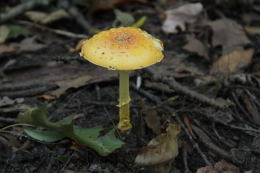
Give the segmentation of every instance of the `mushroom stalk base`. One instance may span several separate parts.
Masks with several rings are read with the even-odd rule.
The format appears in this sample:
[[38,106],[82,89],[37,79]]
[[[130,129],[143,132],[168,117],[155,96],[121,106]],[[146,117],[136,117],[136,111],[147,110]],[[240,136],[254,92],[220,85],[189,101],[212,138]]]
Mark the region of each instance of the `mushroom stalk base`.
[[129,75],[130,71],[119,71],[119,109],[119,120],[118,129],[123,133],[127,133],[131,131],[132,126],[130,122],[130,108],[129,103],[131,99],[130,100],[129,91]]

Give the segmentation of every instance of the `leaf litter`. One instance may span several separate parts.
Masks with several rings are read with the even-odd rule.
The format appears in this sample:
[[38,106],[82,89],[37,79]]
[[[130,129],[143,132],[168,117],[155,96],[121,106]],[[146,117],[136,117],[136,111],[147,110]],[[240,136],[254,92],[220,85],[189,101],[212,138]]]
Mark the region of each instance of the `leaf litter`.
[[179,125],[177,124],[169,124],[167,128],[166,129],[166,133],[162,133],[157,136],[150,141],[147,145],[147,146],[143,147],[136,157],[134,162],[138,165],[143,166],[147,166],[151,168],[150,170],[154,170],[152,171],[155,172],[155,170],[161,170],[163,166],[164,167],[167,167],[170,161],[172,161],[178,154],[178,136],[181,130]]
[[246,67],[251,63],[254,52],[254,50],[252,47],[251,49],[243,50],[235,50],[229,54],[221,56],[213,65],[211,69],[210,68],[210,73],[217,73],[219,72],[224,74],[227,75],[230,73],[237,72]]
[[162,30],[166,33],[176,34],[179,30],[181,31],[185,31],[186,29],[185,23],[193,23],[197,21],[198,19],[199,14],[201,13],[203,9],[203,5],[200,3],[189,3],[184,5],[179,7],[179,8],[167,10],[165,11],[166,19],[163,23],[162,28]]
[[221,46],[222,48],[222,55],[226,55],[236,50],[240,50],[246,45],[251,43],[249,39],[247,38],[246,34],[243,29],[243,27],[236,22],[230,19],[226,18],[222,18],[215,21],[211,21],[207,24],[212,27],[213,33],[212,44],[214,47],[217,46]]

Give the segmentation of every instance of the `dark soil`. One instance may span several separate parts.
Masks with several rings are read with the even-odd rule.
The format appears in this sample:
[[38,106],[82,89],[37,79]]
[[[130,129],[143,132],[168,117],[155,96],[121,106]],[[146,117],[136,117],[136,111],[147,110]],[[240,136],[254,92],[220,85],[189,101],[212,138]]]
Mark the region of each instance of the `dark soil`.
[[[118,137],[125,142],[124,146],[106,157],[102,157],[92,150],[78,145],[68,138],[56,143],[43,143],[32,139],[24,134],[22,127],[15,127],[7,130],[8,132],[0,134],[0,173],[10,173],[21,172],[26,173],[37,172],[41,173],[48,172],[70,172],[108,173],[112,172],[119,173],[142,173],[149,172],[147,168],[136,166],[134,160],[139,151],[156,135],[145,124],[142,111],[142,102],[149,106],[156,106],[156,102],[140,92],[131,87],[131,120],[134,127],[128,136],[117,133]],[[225,109],[219,109],[190,97],[190,96],[175,91],[171,93],[148,87],[143,84],[142,89],[147,93],[158,96],[163,102],[171,97],[179,96],[174,102],[166,103],[177,113],[182,122],[186,116],[192,125],[198,127],[209,137],[211,142],[223,150],[229,155],[224,154],[213,146],[206,143],[201,138],[202,134],[195,133],[199,136],[195,141],[211,163],[215,163],[223,159],[239,168],[241,173],[250,169],[255,173],[260,172],[259,126],[253,120],[245,104],[243,95],[248,91],[252,93],[258,104],[260,96],[258,84],[253,85],[247,83],[229,82],[226,86],[224,78],[216,96],[223,99],[232,101],[234,104]],[[116,106],[118,98],[118,86],[117,75],[114,74],[104,80],[94,81],[77,88],[70,88],[58,98],[54,100],[48,110],[48,114],[54,122],[72,114],[80,115],[74,123],[83,127],[89,127],[102,126],[108,128],[114,127],[118,121],[118,107]],[[0,55],[0,61],[1,69],[9,60],[15,60],[15,63],[7,67],[4,71],[5,76],[0,79],[0,83],[17,82],[23,82],[29,79],[41,79],[41,75],[45,78],[53,75],[50,71],[45,74],[36,72],[53,62],[63,65],[70,65],[98,71],[103,69],[81,59],[80,55],[67,55],[68,48],[75,47],[77,40],[57,36],[60,41],[49,44],[47,48],[31,53]],[[183,55],[185,64],[199,67],[203,71],[208,71],[213,60],[207,61],[195,54],[186,52],[182,48],[186,42],[186,32],[173,35],[167,35],[161,31],[161,18],[156,14],[147,14],[148,19],[142,28],[163,41],[165,48],[165,62],[175,55]],[[172,165],[172,172],[186,172],[184,162],[186,159],[190,172],[195,172],[199,168],[206,166],[201,156],[191,142],[183,129],[179,137],[179,153]],[[207,5],[209,17],[213,19],[220,18],[219,12],[242,24],[240,15],[247,13],[247,9],[238,8],[232,9],[217,6]],[[110,28],[114,18],[112,10],[96,12],[90,16],[93,27],[101,30]],[[199,91],[195,86],[194,80],[201,77],[184,70],[174,77],[184,86]],[[38,96],[49,91],[44,91],[43,93],[31,94],[25,94],[23,104],[28,106],[39,107],[48,101]],[[259,62],[260,36],[250,37],[255,53],[252,65],[245,70],[244,74],[257,74],[253,69],[254,62]],[[162,127],[166,127],[167,123],[177,121],[165,107],[157,107],[157,112],[161,119]],[[134,85],[137,76],[141,75],[143,81],[155,82],[149,73],[145,70],[138,70],[132,73],[131,81]],[[84,32],[80,29],[69,26],[68,21],[56,22],[50,26],[74,32]],[[0,107],[0,117],[10,118],[15,120],[20,110],[7,111],[7,107]],[[154,6],[134,3],[119,8],[126,11],[130,11],[136,8],[156,10]],[[258,133],[243,129],[235,129],[233,126],[258,129]],[[14,123],[1,120],[0,128]],[[213,83],[204,94],[210,95],[215,85]],[[216,56],[220,51],[216,48],[211,48],[211,54]],[[61,155],[70,159],[65,163],[58,160]],[[198,37],[204,37],[203,32]],[[16,99],[16,95],[10,97]],[[260,111],[258,105],[256,110]],[[134,17],[138,18],[142,15]]]

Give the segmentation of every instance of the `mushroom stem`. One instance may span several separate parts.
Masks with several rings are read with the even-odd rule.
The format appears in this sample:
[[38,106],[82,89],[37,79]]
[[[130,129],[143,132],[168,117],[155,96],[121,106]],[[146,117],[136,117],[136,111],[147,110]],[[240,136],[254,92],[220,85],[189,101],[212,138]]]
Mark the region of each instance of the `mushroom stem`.
[[119,111],[119,119],[118,130],[119,128],[121,132],[126,133],[130,131],[132,127],[131,123],[130,122],[130,108],[129,103],[131,99],[130,100],[129,91],[129,75],[130,71],[122,70],[120,70],[119,73]]

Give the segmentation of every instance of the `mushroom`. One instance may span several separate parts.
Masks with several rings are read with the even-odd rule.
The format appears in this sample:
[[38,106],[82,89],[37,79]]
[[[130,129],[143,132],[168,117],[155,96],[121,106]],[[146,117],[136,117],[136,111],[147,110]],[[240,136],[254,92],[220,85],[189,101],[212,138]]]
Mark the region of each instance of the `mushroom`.
[[84,58],[93,63],[100,66],[105,67],[111,70],[119,70],[119,120],[118,129],[123,133],[131,131],[132,126],[130,122],[129,112],[130,108],[129,104],[130,100],[129,91],[129,74],[131,70],[141,69],[156,63],[162,60],[163,56],[163,45],[161,41],[155,38],[146,32],[138,28],[130,27],[122,27],[118,28],[113,28],[109,30],[98,33],[88,40],[84,42],[81,50],[81,54]]

